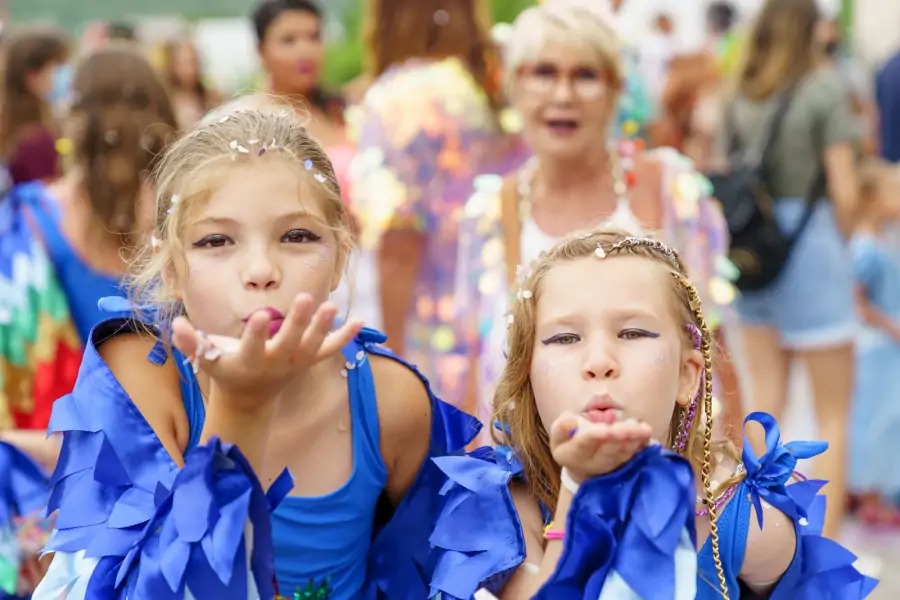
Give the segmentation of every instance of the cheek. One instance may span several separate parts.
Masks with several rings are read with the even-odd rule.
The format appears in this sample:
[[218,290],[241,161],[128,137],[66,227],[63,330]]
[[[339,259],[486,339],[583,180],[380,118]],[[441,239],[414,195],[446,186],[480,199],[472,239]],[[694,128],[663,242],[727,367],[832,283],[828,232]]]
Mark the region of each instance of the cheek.
[[579,412],[585,401],[581,392],[582,380],[579,375],[577,363],[573,353],[557,348],[551,351],[540,347],[535,349],[531,364],[530,379],[539,415],[546,429],[550,428],[553,422],[565,411]]
[[652,350],[638,353],[630,371],[628,397],[628,411],[631,416],[649,424],[653,430],[653,434],[656,439],[665,439],[680,386],[679,373],[680,356],[669,348],[658,348]]

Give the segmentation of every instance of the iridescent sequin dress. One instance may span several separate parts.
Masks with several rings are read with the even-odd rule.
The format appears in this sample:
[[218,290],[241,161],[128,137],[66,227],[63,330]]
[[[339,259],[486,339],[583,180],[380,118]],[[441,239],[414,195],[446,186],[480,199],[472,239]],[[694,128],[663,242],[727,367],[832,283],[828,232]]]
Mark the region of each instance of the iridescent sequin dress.
[[407,320],[404,356],[421,368],[443,399],[458,404],[467,367],[466,351],[453,326],[456,311],[453,299],[457,252],[459,214],[471,193],[473,177],[482,172],[505,173],[523,160],[525,154],[509,149],[487,96],[460,60],[446,59],[438,61],[412,60],[388,70],[370,88],[360,106],[353,109],[348,118],[359,149],[350,172],[351,202],[361,223],[361,243],[364,249],[376,249],[383,233],[391,229],[419,231],[426,236],[421,273],[415,285],[415,305]]
[[[476,406],[482,421],[489,422],[491,401],[496,383],[505,362],[506,320],[512,295],[509,289],[501,217],[501,193],[503,178],[497,175],[485,175],[475,180],[475,192],[468,202],[460,225],[459,266],[455,303],[459,315],[457,335],[477,349]],[[661,234],[662,240],[679,251],[701,296],[705,315],[711,328],[719,326],[730,313],[729,306],[734,297],[734,289],[729,280],[731,267],[726,258],[728,246],[727,229],[718,204],[710,196],[711,188],[707,180],[694,169],[690,161],[671,149],[659,149],[650,153],[663,165],[663,183],[660,198],[663,208]],[[636,236],[649,233],[635,231]]]

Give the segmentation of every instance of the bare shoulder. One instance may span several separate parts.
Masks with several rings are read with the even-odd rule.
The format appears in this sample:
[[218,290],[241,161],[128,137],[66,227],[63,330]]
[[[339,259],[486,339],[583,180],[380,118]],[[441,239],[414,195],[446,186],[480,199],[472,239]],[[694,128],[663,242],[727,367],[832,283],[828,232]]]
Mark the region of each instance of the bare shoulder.
[[429,450],[432,413],[431,400],[425,385],[415,372],[405,365],[391,358],[370,354],[368,358],[371,365],[376,391],[382,456],[388,471],[388,493],[392,500],[399,502],[417,475]]
[[544,521],[542,513],[537,502],[524,485],[514,482],[510,487],[510,492],[520,520],[525,538],[529,556],[531,558],[532,551],[536,552],[540,550],[542,555]]
[[97,345],[97,351],[115,378],[158,436],[163,445],[177,463],[182,463],[184,449],[187,445],[189,434],[187,418],[183,408],[178,368],[171,359],[161,366],[151,363],[147,358],[157,340],[148,333],[120,333]]

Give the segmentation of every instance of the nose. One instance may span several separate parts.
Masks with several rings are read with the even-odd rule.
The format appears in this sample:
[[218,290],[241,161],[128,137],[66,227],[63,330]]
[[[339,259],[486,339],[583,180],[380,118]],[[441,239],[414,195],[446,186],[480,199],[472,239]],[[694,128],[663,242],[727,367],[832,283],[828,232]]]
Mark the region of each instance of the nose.
[[587,348],[582,371],[583,378],[587,380],[600,379],[611,379],[619,376],[620,368],[613,354],[605,344],[601,343],[597,343]]
[[244,268],[244,287],[249,290],[268,291],[279,288],[282,279],[282,270],[277,257],[277,252],[267,249],[251,250],[247,252]]
[[570,102],[574,96],[572,82],[568,76],[564,74],[560,74],[555,80],[552,93],[552,99],[557,102]]

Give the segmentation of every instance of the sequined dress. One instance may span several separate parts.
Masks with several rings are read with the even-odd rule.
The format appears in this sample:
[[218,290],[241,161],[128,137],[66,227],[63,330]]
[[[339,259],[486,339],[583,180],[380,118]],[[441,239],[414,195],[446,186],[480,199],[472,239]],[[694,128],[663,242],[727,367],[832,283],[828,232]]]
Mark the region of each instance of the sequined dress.
[[[474,193],[468,202],[460,226],[459,264],[455,301],[458,317],[458,335],[467,341],[478,360],[473,364],[476,369],[476,404],[479,416],[489,423],[490,404],[496,382],[505,363],[506,327],[510,298],[501,217],[501,193],[503,178],[497,175],[484,175],[476,180]],[[660,149],[650,153],[663,164],[663,185],[660,199],[663,208],[661,233],[663,241],[677,249],[684,260],[701,296],[706,317],[711,327],[721,324],[730,312],[729,306],[734,296],[729,263],[726,258],[728,244],[726,227],[719,206],[711,197],[709,182],[693,168],[690,161],[671,149]],[[533,253],[523,248],[523,256]],[[552,244],[560,241],[547,238]]]
[[375,249],[386,230],[420,231],[426,238],[420,275],[414,289],[414,305],[407,319],[404,355],[421,368],[446,402],[457,403],[462,396],[461,385],[467,366],[463,345],[452,325],[456,314],[453,299],[457,252],[459,215],[471,191],[473,178],[481,172],[507,172],[524,160],[524,153],[509,150],[487,96],[460,60],[448,59],[438,61],[412,60],[388,70],[369,88],[361,105],[350,112],[348,119],[359,149],[350,171],[351,203],[360,220],[362,250]]

